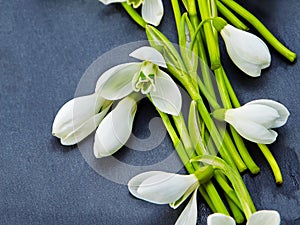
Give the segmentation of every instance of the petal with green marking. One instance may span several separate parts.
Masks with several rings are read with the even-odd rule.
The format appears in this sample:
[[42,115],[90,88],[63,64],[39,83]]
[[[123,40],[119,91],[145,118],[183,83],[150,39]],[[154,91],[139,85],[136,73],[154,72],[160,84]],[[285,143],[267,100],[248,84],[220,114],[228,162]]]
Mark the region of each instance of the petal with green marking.
[[169,75],[164,72],[158,69],[158,73],[156,77],[155,90],[150,92],[150,95],[154,105],[161,111],[172,115],[179,115],[179,114],[181,110],[182,103],[182,99],[180,91],[177,85],[176,84]]

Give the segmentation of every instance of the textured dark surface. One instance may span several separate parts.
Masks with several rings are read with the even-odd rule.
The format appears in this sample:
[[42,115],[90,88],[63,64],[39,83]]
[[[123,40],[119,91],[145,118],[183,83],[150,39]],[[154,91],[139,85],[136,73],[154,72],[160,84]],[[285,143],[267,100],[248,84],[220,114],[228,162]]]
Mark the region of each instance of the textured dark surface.
[[[60,106],[73,97],[77,84],[87,67],[99,56],[115,47],[126,43],[145,39],[144,31],[134,24],[119,5],[105,6],[94,0],[31,0],[23,1],[19,0],[9,1],[0,0],[0,144],[1,148],[0,161],[0,225],[37,224],[90,224],[113,225],[125,224],[132,225],[165,225],[174,224],[183,207],[173,210],[167,206],[160,206],[134,199],[128,192],[126,186],[112,182],[98,175],[85,161],[76,147],[63,147],[56,138],[51,136],[51,128],[53,119]],[[290,110],[291,116],[287,124],[278,130],[279,134],[278,142],[270,146],[282,169],[285,182],[281,187],[276,186],[268,166],[256,147],[249,144],[250,149],[262,171],[255,178],[245,173],[244,178],[258,209],[277,209],[281,214],[283,225],[300,225],[300,204],[299,177],[300,137],[299,94],[300,82],[299,77],[300,63],[290,64],[272,49],[272,66],[263,72],[262,77],[255,79],[248,78],[232,65],[224,53],[223,60],[238,95],[243,103],[258,98],[270,98],[284,103]],[[300,22],[299,15],[300,2],[297,0],[283,1],[254,0],[242,2],[253,12],[258,15],[279,38],[296,52],[300,54],[299,35]],[[175,30],[169,4],[166,0],[165,5],[167,14],[160,28],[171,40],[176,41]],[[116,155],[127,163],[138,164],[143,161],[140,155],[124,151]],[[198,224],[206,225],[206,217],[210,212],[199,197],[198,212]],[[165,139],[162,145],[164,153],[172,151],[169,139]],[[136,126],[136,131],[146,135],[147,127],[143,130]],[[156,158],[158,151],[147,156]],[[143,103],[145,107],[150,107],[148,103]],[[154,109],[148,109],[154,114]],[[141,111],[138,115],[141,121]]]

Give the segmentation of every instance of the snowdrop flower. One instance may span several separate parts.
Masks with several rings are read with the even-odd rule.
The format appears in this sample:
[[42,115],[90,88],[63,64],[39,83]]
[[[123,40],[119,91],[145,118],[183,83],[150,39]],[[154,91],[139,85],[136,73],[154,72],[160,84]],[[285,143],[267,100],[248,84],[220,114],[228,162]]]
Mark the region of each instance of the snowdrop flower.
[[[246,224],[247,225],[279,225],[280,223],[280,216],[278,212],[277,211],[269,210],[263,210],[255,212],[251,215]],[[236,225],[235,221],[232,217],[224,215],[219,213],[214,213],[216,214],[209,215],[207,221],[207,225]]]
[[195,174],[186,175],[182,175],[158,171],[153,171],[140,174],[134,177],[129,181],[128,186],[130,193],[134,196],[138,198],[152,203],[161,204],[170,204],[171,208],[176,208],[192,193],[192,196],[189,202],[180,216],[177,221],[175,225],[182,225],[186,224],[191,225],[196,224],[197,218],[197,190],[199,186],[199,181]]
[[158,26],[163,16],[164,10],[162,2],[162,0],[98,0],[101,2],[107,5],[107,4],[116,3],[127,2],[128,5],[132,5],[134,8],[138,8],[141,4],[142,5],[141,12],[142,13],[142,17],[145,21],[146,22],[155,26]]
[[228,54],[237,67],[249,76],[256,77],[260,76],[261,70],[266,68],[270,66],[271,60],[271,56],[269,50],[267,46],[261,39],[254,35],[248,32],[238,29],[233,26],[229,24],[224,20],[219,17],[213,20],[214,27],[219,31],[223,39],[224,39]]
[[193,174],[187,175],[183,175],[177,174],[158,171],[153,171],[142,173],[134,177],[128,182],[128,186],[130,193],[134,196],[138,198],[152,203],[161,204],[168,204],[175,209],[179,206],[192,194],[191,198],[184,210],[176,221],[175,225],[196,225],[197,217],[197,192],[198,188],[201,184],[205,183],[211,179],[214,173],[214,168],[211,166],[204,166],[196,170]]
[[176,84],[168,74],[158,68],[160,66],[166,68],[166,63],[162,55],[152,47],[144,46],[131,53],[130,56],[144,61],[141,62],[135,62],[118,65],[108,70],[99,77],[96,88],[96,92],[100,92],[101,96],[109,100],[117,100],[129,95],[133,92],[140,92],[143,94],[149,95],[154,105],[163,112],[173,115],[178,115],[180,112],[182,103],[181,94]]
[[218,110],[212,114],[217,118],[223,117],[224,120],[232,125],[242,137],[253,142],[264,144],[269,144],[273,143],[276,139],[278,134],[270,128],[277,128],[282,126],[286,123],[290,113],[287,108],[283,105],[275,101],[266,99],[252,101],[238,108],[229,109],[219,113],[224,115],[218,115]]
[[108,111],[111,105],[111,101],[107,101],[98,94],[94,92],[93,94],[79,97],[73,99],[64,104],[58,112],[54,120],[52,130],[52,135],[60,138],[63,145],[74,145],[82,140],[95,130]]
[[118,104],[103,120],[98,127],[95,135],[94,146],[94,154],[96,158],[100,158],[112,155],[114,153],[122,147],[127,141],[130,136],[132,128],[133,122],[137,107],[136,100],[130,96],[128,96],[118,103]]

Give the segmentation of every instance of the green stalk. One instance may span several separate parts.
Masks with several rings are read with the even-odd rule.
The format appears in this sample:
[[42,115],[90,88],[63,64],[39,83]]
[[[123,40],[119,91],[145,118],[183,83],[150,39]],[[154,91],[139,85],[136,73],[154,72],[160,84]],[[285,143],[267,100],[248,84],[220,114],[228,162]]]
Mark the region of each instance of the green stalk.
[[222,189],[223,189],[225,193],[231,200],[239,209],[243,210],[243,209],[239,200],[236,195],[235,191],[230,187],[226,178],[220,171],[215,171],[215,178],[218,183]]
[[126,3],[128,2],[123,2],[121,3],[123,7],[133,20],[139,25],[144,28],[145,28],[147,24],[141,16],[137,13],[135,9],[134,9],[128,4]]
[[276,183],[278,184],[282,184],[283,182],[283,180],[281,172],[279,167],[274,157],[269,149],[266,145],[262,144],[258,144],[258,145],[268,162],[273,172],[275,179]]
[[[217,33],[215,34],[213,33],[213,29],[211,25],[207,23],[208,27],[207,25],[205,29],[205,25],[203,23],[205,33],[206,34],[207,47],[210,51],[210,58],[211,62],[213,62],[217,59],[220,65],[220,58],[218,42],[216,38]],[[237,167],[240,172],[244,171],[247,167],[246,166],[240,157],[230,137],[226,131],[224,133],[224,140],[227,147],[231,155],[233,160]],[[198,2],[202,18],[202,22],[203,21],[210,19],[211,17],[209,12],[211,11],[210,7],[207,2],[207,0],[199,0]],[[214,93],[210,73],[206,74],[206,80],[209,85],[208,84],[208,89],[210,93]],[[205,67],[207,66],[205,65],[201,65]]]
[[178,0],[171,0],[173,12],[175,20],[175,22],[177,30],[178,36],[179,36],[180,31],[181,15],[180,9],[179,5]]
[[227,201],[233,215],[233,217],[238,224],[240,224],[244,222],[244,217],[242,212],[238,206],[237,208],[237,206],[226,194],[225,197]]
[[[197,13],[196,4],[195,0],[189,0],[188,3],[189,1],[188,13],[193,26],[194,26],[195,38],[193,34],[193,36],[197,41],[198,49],[198,55],[200,59],[201,72],[203,77],[204,82],[207,88],[210,93],[210,95],[216,99],[216,98],[213,86],[211,79],[211,76],[210,71],[208,66],[208,62],[202,37],[200,33],[195,31],[197,28],[199,24],[199,20],[197,16]],[[190,50],[193,50],[193,44],[191,44],[192,49]]]
[[[174,116],[172,117],[178,132],[181,139],[186,150],[186,152],[188,156],[190,159],[196,156],[196,153],[193,147],[193,145],[190,138],[189,133],[184,121],[182,113],[181,112],[178,116]],[[197,163],[193,164],[193,165],[196,170],[199,168],[199,164]]]
[[226,150],[226,146],[223,142],[222,138],[220,136],[219,132],[209,114],[204,103],[200,96],[199,97],[198,99],[194,99],[197,103],[198,110],[200,113],[201,117],[202,117],[205,124],[213,139],[215,144],[219,150],[219,152],[224,160],[231,166],[236,169],[236,166],[231,156]]
[[176,131],[175,131],[167,114],[164,113],[157,109],[158,113],[159,113],[162,120],[170,136],[174,146],[177,153],[184,165],[187,170],[190,174],[194,173],[195,170],[193,166],[190,162],[190,160],[188,156],[182,143],[177,135]]
[[[218,42],[216,42],[214,32],[213,34],[213,29],[214,29],[211,24],[212,23],[204,23],[203,26],[204,32],[206,39],[207,47],[210,58],[211,68],[213,71],[221,66],[220,59],[220,54]],[[209,19],[211,19],[211,11],[209,3],[209,0],[198,0],[198,3],[202,21]]]
[[[215,208],[218,213],[223,213],[221,214],[229,215],[229,213],[223,202],[223,201],[218,193],[218,192],[215,187],[211,181],[208,182],[202,185],[205,187],[205,188],[211,200],[214,204]],[[217,203],[219,204],[216,204]]]
[[248,31],[250,29],[237,17],[223,4],[219,1],[216,1],[217,7],[219,11],[227,20],[228,21],[234,26],[239,29]]
[[202,185],[199,186],[199,191],[207,204],[208,204],[209,208],[213,211],[211,212],[217,213],[217,211],[215,207],[207,193],[204,186]]
[[270,43],[276,50],[290,61],[292,62],[296,59],[297,55],[282,44],[266,27],[266,26],[251,13],[233,0],[219,0],[221,1],[247,21]]
[[[196,153],[193,148],[192,142],[191,142],[187,127],[186,127],[184,119],[181,113],[179,116],[173,116],[174,123],[185,147],[187,155],[191,158],[195,157]],[[202,184],[204,187],[212,203],[217,211],[217,212],[229,215],[229,214],[225,206],[216,189],[211,181],[206,182],[208,183]],[[195,164],[191,164],[194,166],[195,170],[199,169],[199,164],[197,163],[193,163]]]
[[[178,137],[169,119],[168,115],[164,113],[159,110],[157,110],[160,115],[165,126],[170,136],[176,150],[185,167],[190,174],[194,173],[195,171],[194,165],[190,163],[189,157],[184,146]],[[230,215],[229,214],[223,202],[211,181],[209,181],[205,184],[199,187],[200,193],[204,191],[203,188],[204,188],[208,196],[203,196],[207,201],[208,205],[213,205],[212,209],[214,209],[221,213],[228,215]],[[188,135],[187,137],[185,133],[184,135],[184,139],[187,143],[188,141]],[[182,123],[177,121],[182,127],[183,125]],[[186,144],[187,146],[190,144]]]

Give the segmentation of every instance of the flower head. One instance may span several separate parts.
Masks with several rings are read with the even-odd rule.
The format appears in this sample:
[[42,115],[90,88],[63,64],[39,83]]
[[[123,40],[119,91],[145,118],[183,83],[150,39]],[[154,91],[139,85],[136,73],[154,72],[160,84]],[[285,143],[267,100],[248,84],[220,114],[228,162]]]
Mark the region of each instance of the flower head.
[[225,114],[223,114],[224,120],[232,125],[242,137],[253,142],[264,144],[269,144],[273,143],[276,139],[278,134],[271,128],[277,128],[285,124],[289,116],[289,112],[287,108],[283,105],[275,101],[266,99],[252,101],[238,108],[225,110]]
[[121,148],[125,144],[129,138],[131,133],[134,117],[136,112],[137,106],[135,99],[129,96],[120,101],[116,107],[106,116],[100,124],[96,131],[94,143],[94,154],[96,158],[100,158],[111,155]]
[[[251,215],[246,224],[247,225],[279,225],[280,223],[280,216],[278,212],[273,210],[262,210],[256,212]],[[207,225],[236,225],[236,224],[233,218],[219,213],[216,213],[209,216],[208,217],[207,221]]]
[[214,19],[214,25],[221,35],[225,42],[226,48],[229,55],[232,60],[238,68],[248,75],[254,77],[260,76],[261,70],[266,68],[270,66],[271,60],[271,56],[269,50],[267,46],[261,39],[254,35],[248,32],[238,29],[231,25],[221,18],[217,17],[219,18]]
[[192,196],[189,202],[180,216],[176,222],[176,225],[183,225],[187,224],[191,225],[196,224],[197,218],[197,192],[199,185],[198,178],[194,174],[186,175],[182,175],[158,171],[153,171],[140,174],[134,177],[129,181],[128,186],[130,193],[136,197],[143,200],[154,203],[159,204],[170,204],[171,208],[176,208],[192,194]]
[[102,74],[97,83],[96,90],[98,92],[106,99],[113,100],[117,100],[127,96],[133,92],[140,92],[149,95],[154,105],[160,110],[168,114],[177,115],[180,113],[182,101],[180,92],[176,84],[168,74],[158,68],[160,66],[166,68],[166,64],[162,55],[156,50],[150,47],[144,46],[131,53],[130,56],[144,61],[140,62],[127,63],[116,66],[108,70]]
[[74,145],[82,140],[95,130],[108,111],[111,105],[111,101],[106,100],[97,93],[92,93],[94,94],[78,97],[73,99],[64,104],[58,112],[54,120],[52,128],[52,135],[60,138],[63,145]]
[[146,22],[155,26],[159,25],[164,13],[164,9],[163,7],[162,0],[98,0],[104,4],[118,3],[125,2],[129,5],[131,5],[135,8],[137,8],[142,5],[141,14],[142,12],[142,17],[145,21]]

